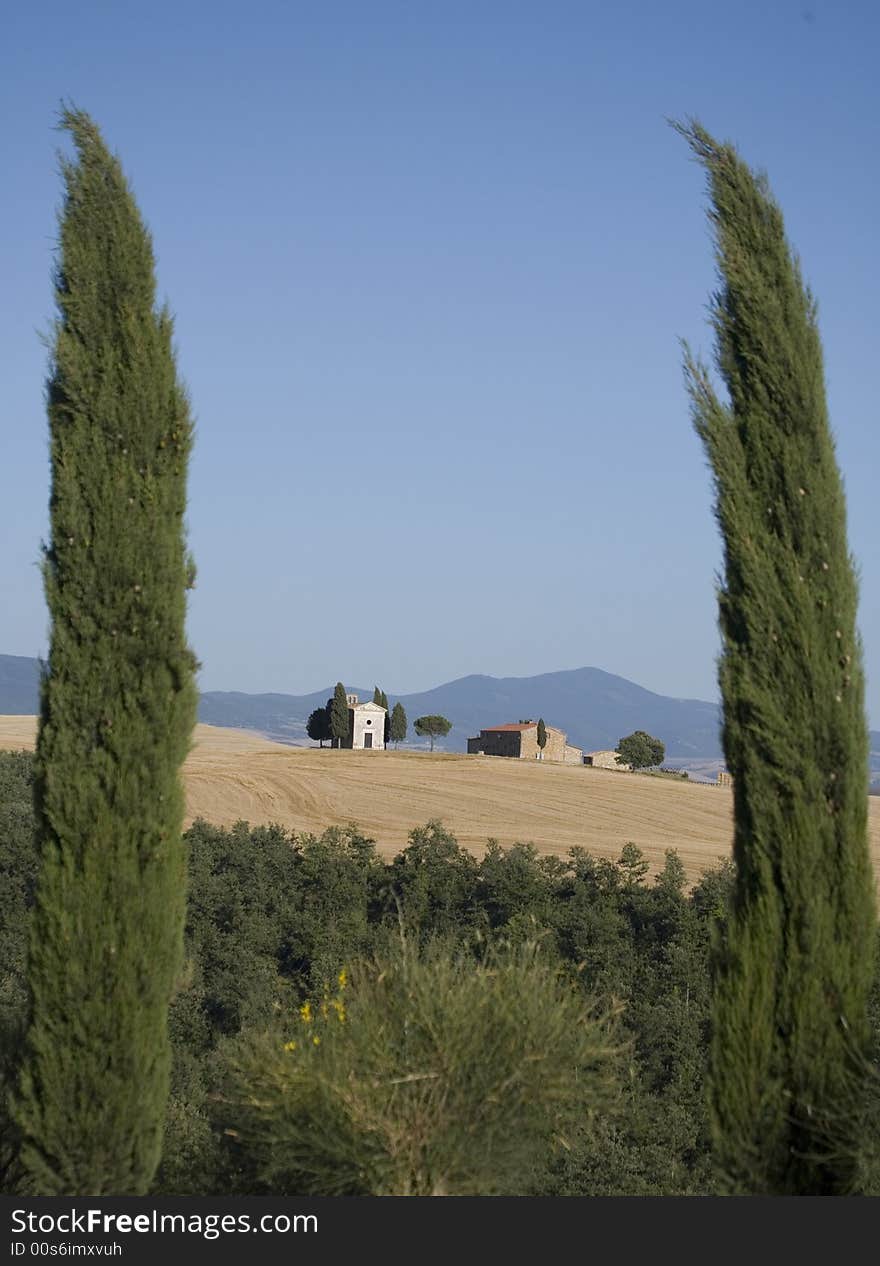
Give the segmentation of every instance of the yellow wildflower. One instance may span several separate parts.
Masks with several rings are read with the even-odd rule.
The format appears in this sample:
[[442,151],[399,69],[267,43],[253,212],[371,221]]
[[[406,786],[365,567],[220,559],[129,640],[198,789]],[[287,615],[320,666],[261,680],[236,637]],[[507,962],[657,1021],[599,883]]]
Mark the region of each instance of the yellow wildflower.
[[299,1009],[299,1013],[302,1020],[305,1024],[310,1024],[313,1018],[311,1008],[311,1003],[308,999]]
[[297,1050],[297,1043],[294,1041],[289,1041],[284,1045],[283,1050],[290,1052]]

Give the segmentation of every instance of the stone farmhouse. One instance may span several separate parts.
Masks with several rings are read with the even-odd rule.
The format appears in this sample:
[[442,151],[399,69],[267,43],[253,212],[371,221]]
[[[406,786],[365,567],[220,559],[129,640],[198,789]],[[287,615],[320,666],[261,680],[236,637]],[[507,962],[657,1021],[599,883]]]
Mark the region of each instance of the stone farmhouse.
[[537,743],[537,721],[515,723],[481,729],[479,736],[467,740],[467,753],[523,759],[541,759],[566,763],[583,764],[582,750],[567,743],[567,735],[556,727],[546,725],[547,742],[542,754]]
[[349,717],[349,734],[347,740],[343,741],[342,746],[350,749],[367,750],[385,749],[384,742],[386,709],[372,701],[360,703],[356,694],[348,694],[347,698]]
[[632,772],[632,766],[627,763],[617,763],[616,752],[612,750],[597,750],[584,753],[583,760],[585,765],[594,767],[619,771]]

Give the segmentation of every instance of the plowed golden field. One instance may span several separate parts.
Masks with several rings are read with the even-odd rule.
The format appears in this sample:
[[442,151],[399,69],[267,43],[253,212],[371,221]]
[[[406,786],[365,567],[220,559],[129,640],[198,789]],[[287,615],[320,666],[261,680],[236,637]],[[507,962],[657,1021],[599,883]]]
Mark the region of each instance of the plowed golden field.
[[[388,857],[402,849],[412,828],[438,817],[466,847],[480,854],[490,836],[505,845],[530,840],[544,853],[561,854],[578,844],[597,856],[616,857],[628,840],[640,846],[654,870],[663,864],[665,849],[676,848],[692,880],[730,851],[732,793],[725,788],[573,766],[458,755],[432,755],[391,751],[359,752],[286,747],[249,732],[199,725],[185,768],[187,823],[199,816],[222,826],[243,818],[253,824],[276,822],[299,831],[320,832],[329,825],[356,822]],[[37,723],[34,717],[0,717],[0,748],[33,748]],[[870,800],[871,844],[875,867],[880,875],[880,797]]]

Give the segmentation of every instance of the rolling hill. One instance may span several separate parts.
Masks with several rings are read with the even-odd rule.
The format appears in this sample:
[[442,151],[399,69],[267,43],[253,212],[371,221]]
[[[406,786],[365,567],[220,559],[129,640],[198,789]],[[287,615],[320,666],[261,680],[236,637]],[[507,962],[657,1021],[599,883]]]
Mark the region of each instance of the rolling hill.
[[[732,832],[730,789],[590,768],[451,754],[322,750],[274,744],[256,734],[203,725],[196,726],[194,746],[184,766],[187,823],[198,816],[222,826],[243,819],[255,824],[277,822],[293,830],[320,833],[328,826],[354,822],[376,841],[382,856],[391,857],[405,845],[409,831],[439,817],[468,849],[480,855],[491,837],[508,846],[518,841],[534,843],[541,853],[563,855],[576,845],[599,857],[616,858],[626,841],[637,843],[654,871],[662,867],[667,849],[677,850],[692,881],[730,851]],[[0,748],[32,747],[36,732],[35,717],[0,717]],[[880,874],[880,800],[872,800],[869,818],[872,856]]]
[[[720,757],[717,705],[698,701],[671,699],[653,693],[629,681],[590,667],[525,678],[496,678],[484,675],[471,675],[414,695],[388,695],[391,707],[400,699],[411,723],[418,715],[441,714],[453,722],[453,728],[441,744],[442,750],[465,752],[467,739],[486,726],[541,716],[566,731],[571,742],[587,750],[614,747],[621,736],[639,727],[664,738],[669,757]],[[304,741],[307,716],[314,709],[325,704],[332,691],[332,686],[305,696],[261,695],[214,692],[201,695],[199,715],[201,721],[219,725],[253,728],[282,741]],[[372,698],[372,689],[346,686],[362,698]]]
[[[662,696],[623,678],[590,666],[524,678],[497,678],[486,675],[470,675],[419,693],[404,695],[389,694],[389,703],[402,702],[410,722],[420,715],[438,713],[452,721],[453,728],[437,749],[464,753],[467,738],[487,726],[539,716],[566,731],[572,743],[586,750],[614,747],[622,735],[644,728],[665,741],[668,762],[712,773],[713,763],[721,761],[719,706],[715,703]],[[305,729],[310,712],[326,703],[333,691],[333,683],[307,695],[206,692],[200,697],[199,720],[206,724],[254,730],[279,742],[297,745],[309,743]],[[38,660],[0,655],[0,714],[34,714],[37,709]],[[871,732],[872,772],[880,782],[880,733]],[[362,699],[372,697],[372,687],[347,686]],[[426,744],[412,741],[408,746],[421,748]]]

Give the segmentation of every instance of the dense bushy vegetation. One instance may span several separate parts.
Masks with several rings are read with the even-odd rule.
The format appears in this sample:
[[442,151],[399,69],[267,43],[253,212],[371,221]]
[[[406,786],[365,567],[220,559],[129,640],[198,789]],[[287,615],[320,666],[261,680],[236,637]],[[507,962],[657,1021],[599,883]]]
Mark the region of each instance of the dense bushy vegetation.
[[[553,1134],[544,1115],[523,1135],[530,1147],[511,1150],[496,1134],[481,1173],[498,1172],[490,1189],[510,1191],[683,1193],[712,1190],[702,1086],[708,1021],[708,951],[713,925],[725,918],[730,872],[722,865],[687,896],[682,865],[672,853],[657,880],[649,882],[639,850],[626,845],[618,862],[598,861],[578,849],[567,859],[540,857],[529,844],[503,849],[491,843],[479,862],[436,822],[413,831],[408,846],[388,865],[356,828],[328,830],[321,838],[291,835],[278,827],[219,829],[199,821],[186,834],[190,875],[185,964],[178,980],[169,1020],[174,1058],[163,1158],[154,1190],[167,1193],[253,1192],[339,1189],[339,1174],[305,1178],[291,1162],[281,1170],[264,1144],[249,1146],[246,1115],[239,1110],[242,1071],[261,1049],[280,1055],[304,1004],[333,996],[341,970],[348,973],[349,1040],[357,1047],[357,1012],[368,1014],[371,991],[385,989],[391,1028],[400,1018],[401,963],[407,955],[419,977],[423,1011],[433,999],[436,1024],[478,1014],[474,998],[482,998],[499,1044],[484,1046],[490,1073],[512,1076],[517,1029],[511,1018],[528,995],[532,1012],[522,1011],[523,1050],[545,1029],[544,1061],[558,1077],[577,1052],[575,1015],[606,1035],[602,1070],[581,1077],[579,1099],[565,1090],[565,1129]],[[0,1009],[6,1065],[11,1066],[26,1007],[24,972],[27,916],[35,877],[30,756],[0,755]],[[7,1188],[15,1186],[15,1140],[5,1114],[0,1139]],[[514,964],[497,994],[480,994],[485,982]],[[380,986],[374,961],[393,967]],[[442,1147],[455,1152],[448,1130]]]
[[[454,1188],[545,1194],[702,1194],[721,1190],[712,1163],[704,1087],[710,1023],[709,946],[727,920],[733,868],[722,861],[688,893],[682,864],[673,851],[654,880],[638,848],[626,844],[616,862],[595,859],[578,848],[567,858],[541,857],[526,843],[503,849],[492,842],[479,862],[435,821],[413,831],[408,846],[389,864],[355,828],[327,830],[320,838],[292,835],[278,826],[220,829],[198,821],[186,834],[190,875],[185,960],[169,1015],[174,1058],[163,1157],[153,1191],[168,1194],[354,1191],[406,1185],[388,1157],[388,1100],[367,1102],[385,1115],[371,1139],[372,1170],[359,1180],[351,1163],[351,1116],[337,1122],[338,1150],[320,1156],[310,1170],[292,1146],[314,1117],[290,1115],[297,1098],[280,1088],[323,1086],[331,1121],[333,1085],[348,1071],[435,1072],[442,1052],[464,1069],[476,1045],[483,1044],[486,1077],[471,1092],[516,1107],[490,1083],[503,1064],[516,1082],[513,1060],[543,1031],[548,1044],[533,1051],[559,1078],[578,1058],[572,1016],[593,1027],[595,1064],[573,1097],[570,1085],[553,1084],[562,1112],[551,1131],[549,1114],[530,1109],[524,1148],[491,1134],[474,1173],[464,1175],[450,1162],[462,1141],[435,1112],[430,1155],[440,1154]],[[4,1077],[13,1068],[26,1008],[25,931],[36,876],[30,756],[9,752],[0,756],[0,1018]],[[338,1004],[346,1006],[345,1042],[334,1047],[327,1063],[295,1074],[295,1043],[305,1015],[315,1017],[325,1050]],[[4,1108],[0,1121],[0,1163],[5,1190],[16,1189],[15,1136]],[[405,1057],[398,1040],[407,1015],[420,1017],[436,1048],[423,1035]],[[860,1186],[877,1189],[871,1125],[867,1123]],[[245,1100],[272,1103],[267,1077],[283,1110],[272,1127]],[[481,989],[490,974],[513,964],[496,997]],[[511,1017],[525,1001],[520,1047]],[[419,981],[408,994],[404,983],[407,957]],[[880,1038],[880,998],[874,991],[873,1031]],[[479,1007],[492,1022],[476,1031]],[[453,1120],[466,1127],[470,1115],[458,1109]]]
[[440,940],[421,948],[404,934],[376,959],[338,972],[336,988],[302,1004],[286,1025],[244,1037],[232,1054],[223,1104],[258,1178],[276,1192],[375,1195],[486,1195],[516,1189],[531,1172],[535,1159],[613,1102],[620,1048],[613,1007],[585,1003],[580,986],[535,943],[490,947],[476,962],[469,947]]
[[21,1177],[18,1162],[19,1145],[18,1132],[11,1118],[9,1094],[13,1087],[27,1017],[28,1001],[26,975],[28,922],[36,885],[37,859],[33,805],[33,758],[28,752],[0,753],[0,1190],[16,1189]]

